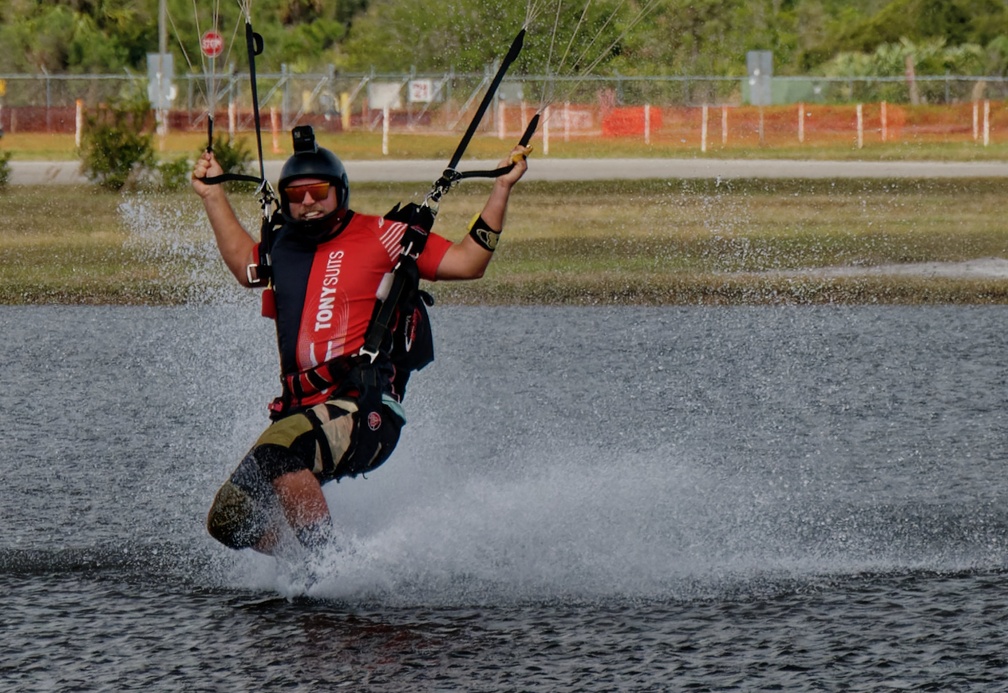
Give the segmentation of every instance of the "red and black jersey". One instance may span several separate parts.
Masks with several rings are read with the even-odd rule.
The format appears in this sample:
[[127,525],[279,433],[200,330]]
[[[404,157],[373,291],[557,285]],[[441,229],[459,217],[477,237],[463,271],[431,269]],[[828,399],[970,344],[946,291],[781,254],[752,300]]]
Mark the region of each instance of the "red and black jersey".
[[[318,244],[299,238],[288,225],[281,228],[272,247],[271,260],[276,307],[276,323],[282,375],[289,377],[311,372],[322,364],[356,354],[362,345],[375,306],[376,292],[384,276],[395,266],[400,250],[400,240],[407,227],[405,223],[378,217],[350,212],[342,230],[335,236]],[[433,280],[440,263],[452,242],[432,232],[416,263],[422,279]],[[323,401],[338,387],[321,384],[315,389],[305,377],[308,391],[298,394],[302,405],[311,405]]]

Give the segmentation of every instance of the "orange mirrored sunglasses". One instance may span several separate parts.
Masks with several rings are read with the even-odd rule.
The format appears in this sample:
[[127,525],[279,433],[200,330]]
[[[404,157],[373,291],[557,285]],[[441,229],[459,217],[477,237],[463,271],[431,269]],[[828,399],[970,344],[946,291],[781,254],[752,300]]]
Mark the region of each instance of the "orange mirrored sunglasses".
[[329,193],[330,183],[326,182],[289,186],[284,188],[284,192],[287,197],[288,201],[292,203],[303,204],[307,195],[310,195],[313,201],[320,201],[326,199]]

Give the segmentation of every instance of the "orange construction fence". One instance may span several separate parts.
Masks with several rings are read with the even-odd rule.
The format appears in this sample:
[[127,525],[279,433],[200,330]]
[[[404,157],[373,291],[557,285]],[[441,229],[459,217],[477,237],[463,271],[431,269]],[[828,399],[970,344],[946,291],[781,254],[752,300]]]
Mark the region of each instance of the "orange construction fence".
[[[648,143],[695,148],[836,144],[843,142],[860,145],[876,142],[941,142],[972,141],[986,144],[997,139],[1008,142],[1008,101],[978,101],[940,105],[917,105],[874,103],[841,105],[797,104],[770,106],[610,106],[568,103],[552,104],[542,113],[538,136],[548,141],[565,141],[583,137],[638,138]],[[0,127],[7,132],[74,132],[80,128],[81,118],[80,108],[0,107]],[[395,132],[446,134],[454,124],[469,122],[466,114],[444,108],[419,114],[392,111],[386,124]],[[534,105],[509,103],[491,111],[483,125],[483,132],[509,139],[521,134],[535,110]],[[343,120],[306,112],[295,124],[312,123],[319,131],[369,131],[383,128],[382,112],[364,109]],[[206,113],[174,110],[168,112],[168,128],[173,131],[198,131],[205,128]],[[237,123],[237,131],[251,131],[255,125],[251,113],[217,114],[217,126],[223,133],[229,122]],[[263,130],[278,128],[276,114],[263,113]]]
[[[944,105],[911,105],[879,103],[840,105],[798,104],[775,106],[713,106],[669,107],[649,106],[615,107],[604,110],[591,105],[555,104],[550,107],[542,127],[550,139],[566,139],[580,137],[639,138],[652,143],[685,145],[689,147],[758,146],[849,142],[860,145],[872,142],[975,141],[987,143],[997,134],[1008,140],[1008,105],[1004,102],[979,101]],[[520,131],[522,116],[516,107],[501,112],[506,124],[500,131],[512,135]]]

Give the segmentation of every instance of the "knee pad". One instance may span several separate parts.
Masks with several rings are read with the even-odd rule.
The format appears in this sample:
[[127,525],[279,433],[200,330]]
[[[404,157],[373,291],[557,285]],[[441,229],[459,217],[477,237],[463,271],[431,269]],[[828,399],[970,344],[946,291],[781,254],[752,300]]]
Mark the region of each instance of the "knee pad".
[[207,519],[207,527],[211,536],[230,548],[240,549],[254,547],[272,525],[272,514],[277,512],[275,494],[271,481],[283,474],[291,464],[278,446],[260,446],[255,448],[244,458],[225,483],[217,492]]
[[207,530],[213,538],[232,549],[250,548],[256,545],[269,527],[268,512],[268,505],[250,491],[239,486],[229,479],[217,492],[207,518]]

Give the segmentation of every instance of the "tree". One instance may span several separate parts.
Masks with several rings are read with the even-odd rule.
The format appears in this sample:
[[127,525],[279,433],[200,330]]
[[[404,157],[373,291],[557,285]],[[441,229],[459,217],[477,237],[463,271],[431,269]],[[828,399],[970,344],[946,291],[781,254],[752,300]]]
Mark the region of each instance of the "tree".
[[523,23],[525,8],[509,0],[489,0],[485,2],[474,2],[470,0],[447,0],[438,4],[435,12],[425,0],[373,0],[364,14],[354,21],[339,56],[338,65],[351,70],[401,71],[414,67],[420,70],[446,71],[453,68],[463,71],[475,71],[492,62],[509,43]]
[[[415,0],[257,0],[251,3],[253,27],[263,36],[266,50],[256,61],[260,71],[277,72],[283,64],[293,71],[323,71],[331,64],[350,70],[408,71],[411,67],[426,71],[479,71],[499,57],[519,28],[531,19],[524,52],[512,74],[591,70],[596,73],[742,75],[747,50],[773,50],[776,74],[805,74],[844,52],[871,53],[879,46],[943,38],[948,46],[991,46],[1008,36],[1008,4],[1002,0],[655,0],[584,0],[560,3],[563,10],[557,18],[555,0],[448,0],[436,5]],[[146,71],[146,54],[158,51],[157,0],[0,0],[0,72],[39,72],[60,73]],[[199,42],[202,33],[215,25],[228,44],[216,67],[223,70],[226,63],[245,68],[244,19],[239,3],[219,0],[168,0],[170,44],[177,70],[204,71]],[[1002,66],[1001,49],[987,49],[987,62]],[[651,8],[644,21],[633,21],[644,7]]]
[[1008,9],[1002,0],[892,0],[876,13],[865,17],[842,15],[843,23],[836,26],[831,40],[826,44],[832,52],[847,50],[870,52],[878,45],[897,42],[903,38],[913,41],[942,38],[950,45],[973,43],[985,45],[998,36],[1008,34]]

